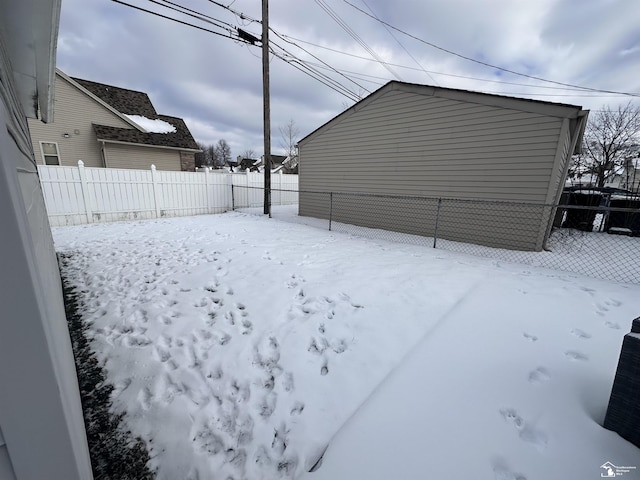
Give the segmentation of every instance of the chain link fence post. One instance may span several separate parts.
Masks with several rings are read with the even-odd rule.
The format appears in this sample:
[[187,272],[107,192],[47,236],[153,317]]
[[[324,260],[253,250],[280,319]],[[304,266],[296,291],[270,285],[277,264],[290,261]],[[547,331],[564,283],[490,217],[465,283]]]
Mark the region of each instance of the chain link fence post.
[[433,243],[433,247],[435,250],[437,243],[437,239],[439,222],[440,212],[442,200],[442,198],[438,198],[437,208],[435,225],[434,238]]
[[329,222],[329,231],[333,230],[332,229],[332,217],[333,199],[333,192],[330,192],[330,203]]

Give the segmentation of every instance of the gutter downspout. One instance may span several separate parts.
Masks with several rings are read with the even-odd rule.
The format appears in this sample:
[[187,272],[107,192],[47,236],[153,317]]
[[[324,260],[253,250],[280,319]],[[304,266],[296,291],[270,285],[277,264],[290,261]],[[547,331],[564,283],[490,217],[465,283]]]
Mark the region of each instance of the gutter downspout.
[[107,156],[106,153],[105,142],[103,141],[100,142],[101,148],[101,154],[103,162],[105,168],[108,168]]

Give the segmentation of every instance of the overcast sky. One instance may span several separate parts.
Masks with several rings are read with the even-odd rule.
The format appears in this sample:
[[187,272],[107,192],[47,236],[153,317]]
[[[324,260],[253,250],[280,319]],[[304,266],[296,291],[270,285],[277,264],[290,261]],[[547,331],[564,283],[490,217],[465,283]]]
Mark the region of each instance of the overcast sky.
[[[294,61],[312,62],[313,70],[329,76],[350,92],[345,96],[312,78],[275,56],[271,60],[272,153],[282,153],[279,128],[294,120],[302,138],[353,104],[355,96],[365,96],[392,80],[474,90],[577,105],[597,111],[605,105],[615,108],[630,101],[640,105],[639,97],[567,89],[469,61],[423,43],[427,43],[488,64],[532,76],[595,89],[640,94],[640,9],[634,0],[347,0],[270,0],[270,26],[285,39],[270,33],[276,51]],[[63,0],[57,58],[58,67],[72,76],[146,92],[160,114],[183,117],[197,141],[209,144],[224,138],[230,145],[234,157],[249,150],[262,155],[262,78],[260,48],[185,26],[106,0]],[[245,15],[245,19],[208,0],[171,0],[184,6],[261,37],[261,24],[248,20],[261,18],[261,0],[221,0],[217,2]],[[165,1],[123,0],[131,4],[190,22],[226,35],[227,31],[160,6]],[[414,39],[365,15],[362,10],[419,39]],[[345,77],[327,69],[339,69]]]

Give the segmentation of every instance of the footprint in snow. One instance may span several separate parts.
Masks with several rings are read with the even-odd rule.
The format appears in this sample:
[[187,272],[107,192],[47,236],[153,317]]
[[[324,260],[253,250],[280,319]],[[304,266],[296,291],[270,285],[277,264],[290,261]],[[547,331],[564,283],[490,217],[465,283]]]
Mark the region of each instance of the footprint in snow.
[[519,438],[524,441],[533,445],[540,450],[546,449],[547,442],[547,438],[544,433],[528,423],[519,415],[515,409],[511,408],[504,408],[499,411],[504,420],[513,425],[518,432]]
[[609,299],[604,303],[606,304],[613,307],[618,307],[622,305],[622,302],[616,299]]
[[138,395],[138,399],[141,406],[144,410],[148,410],[151,406],[151,403],[153,399],[153,396],[151,392],[148,387],[144,387],[140,392]]
[[537,367],[536,369],[532,370],[529,374],[528,378],[529,382],[535,384],[539,384],[544,382],[550,379],[550,374],[548,370],[544,367]]
[[495,480],[527,480],[526,476],[522,474],[514,472],[509,468],[504,460],[500,458],[494,458],[491,462]]
[[589,357],[585,354],[579,351],[570,350],[565,352],[565,356],[570,360],[573,361],[587,361]]
[[163,348],[159,346],[155,346],[154,349],[157,357],[160,362],[164,363],[170,360],[171,358],[171,354],[168,350]]
[[538,339],[538,337],[534,335],[530,334],[526,332],[523,332],[523,337],[532,342],[536,342]]
[[571,330],[571,333],[575,336],[581,339],[589,339],[591,338],[591,334],[588,333],[580,329],[579,329],[576,328]]
[[299,415],[302,413],[305,407],[304,403],[300,402],[295,402],[290,411],[290,416]]
[[605,326],[606,326],[611,329],[618,330],[621,328],[619,324],[615,322],[607,321],[606,323],[605,321]]
[[329,372],[328,363],[327,359],[324,359],[323,364],[321,368],[320,373],[322,376],[326,376]]

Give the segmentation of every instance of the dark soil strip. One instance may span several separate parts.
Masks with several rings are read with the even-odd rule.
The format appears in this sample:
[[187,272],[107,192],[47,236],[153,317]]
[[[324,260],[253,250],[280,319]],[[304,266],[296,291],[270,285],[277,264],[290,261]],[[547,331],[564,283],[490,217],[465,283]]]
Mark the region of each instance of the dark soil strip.
[[134,437],[131,432],[126,430],[122,424],[122,418],[124,414],[116,415],[110,411],[111,403],[110,396],[114,387],[107,383],[101,367],[90,347],[89,342],[86,337],[86,327],[79,312],[80,300],[64,274],[66,256],[59,256],[61,270],[66,314],[75,360],[76,367],[94,480],[154,480],[156,475],[147,467],[150,458],[144,442],[138,437]]

